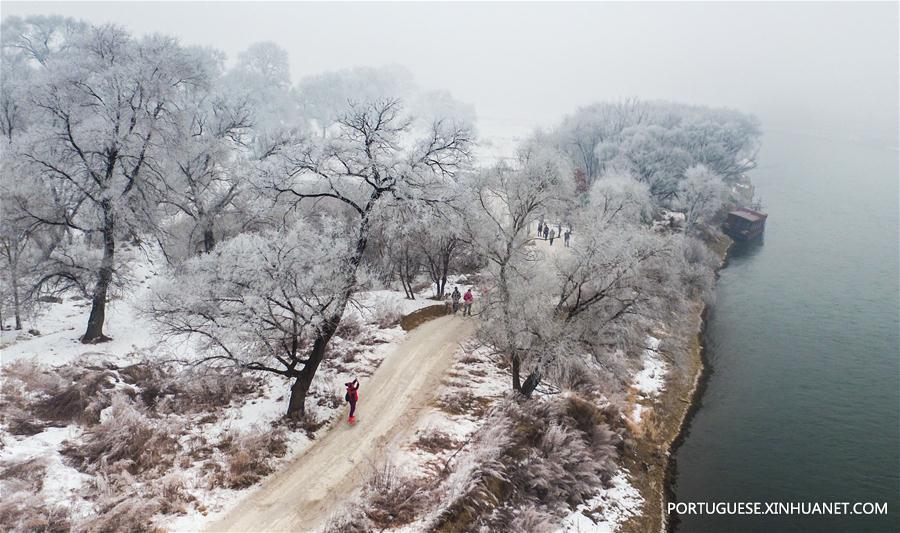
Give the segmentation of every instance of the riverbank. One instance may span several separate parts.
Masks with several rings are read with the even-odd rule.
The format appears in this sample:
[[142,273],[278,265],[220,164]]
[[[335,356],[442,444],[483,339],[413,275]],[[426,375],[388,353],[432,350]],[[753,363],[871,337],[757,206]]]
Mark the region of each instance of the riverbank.
[[[642,416],[640,425],[635,428],[633,444],[625,449],[624,465],[630,474],[633,486],[637,488],[644,500],[644,506],[640,515],[633,517],[622,525],[620,531],[628,533],[662,532],[670,528],[664,506],[671,495],[670,487],[674,471],[672,453],[682,438],[684,429],[697,404],[705,374],[703,335],[707,306],[699,301],[694,303],[688,318],[669,334],[681,353],[664,354],[673,362],[672,371],[667,373],[665,389],[655,398],[651,409]],[[728,253],[734,241],[723,235],[709,246],[721,258],[716,272],[725,266]]]

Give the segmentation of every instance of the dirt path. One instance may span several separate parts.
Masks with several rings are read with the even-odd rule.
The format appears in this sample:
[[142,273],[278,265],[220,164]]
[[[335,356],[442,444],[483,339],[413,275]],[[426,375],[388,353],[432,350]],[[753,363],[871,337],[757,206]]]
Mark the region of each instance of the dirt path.
[[453,361],[453,355],[461,342],[473,332],[474,325],[471,320],[458,317],[441,317],[420,326],[410,333],[369,379],[362,382],[355,426],[348,426],[344,417],[332,424],[314,444],[227,513],[224,517],[207,527],[207,531],[238,531],[251,532],[290,531],[310,531],[322,526],[342,500],[361,480],[372,461],[384,456],[387,448],[411,432],[422,406],[427,405]]

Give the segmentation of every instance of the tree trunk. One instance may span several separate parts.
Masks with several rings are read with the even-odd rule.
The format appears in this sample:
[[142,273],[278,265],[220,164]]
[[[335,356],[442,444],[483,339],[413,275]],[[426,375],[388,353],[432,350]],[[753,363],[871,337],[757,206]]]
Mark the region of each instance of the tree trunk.
[[511,355],[512,369],[512,382],[513,390],[517,391],[521,391],[520,373],[521,359],[514,345],[515,337],[512,326],[512,322],[509,309],[510,305],[510,296],[506,274],[507,268],[507,262],[500,265],[499,280],[499,285],[503,316],[504,330],[506,338],[506,348]]
[[13,294],[14,306],[15,330],[21,330],[22,328],[19,293],[17,276],[14,273],[11,280]]
[[203,234],[204,249],[206,253],[210,253],[213,249],[215,245],[215,240],[212,226],[211,224],[204,227]]
[[105,310],[109,286],[112,280],[115,248],[114,221],[111,205],[104,203],[103,208],[104,213],[103,248],[104,252],[92,298],[92,306],[86,332],[81,339],[81,343],[88,344],[105,342],[111,339],[103,334],[103,328],[105,320]]
[[288,418],[299,419],[305,415],[305,400],[317,369],[324,357],[327,346],[338,326],[341,315],[337,315],[325,323],[315,340],[307,361],[291,388],[291,395],[289,401],[288,409],[286,414]]
[[512,359],[512,386],[514,391],[521,391],[520,372],[521,362],[520,358],[517,354],[513,354]]
[[541,381],[541,373],[538,368],[535,368],[528,376],[525,381],[521,386],[520,393],[526,398],[530,398],[532,394]]
[[[21,312],[20,309],[21,305],[19,295],[18,264],[17,259],[18,253],[14,253],[8,250],[8,256],[10,268],[10,275],[11,287],[13,295],[14,310],[15,326],[15,330],[22,330]],[[14,242],[13,245],[15,250],[18,250],[18,242]]]
[[328,318],[324,323],[315,340],[308,359],[291,388],[291,395],[288,406],[287,417],[295,419],[299,419],[305,415],[305,400],[317,369],[324,357],[327,346],[334,334],[341,321],[346,305],[353,293],[357,271],[367,246],[370,228],[369,215],[380,196],[381,192],[375,192],[371,196],[362,216],[358,233],[356,248],[348,263],[348,270],[344,273],[346,277],[346,285],[339,301]]

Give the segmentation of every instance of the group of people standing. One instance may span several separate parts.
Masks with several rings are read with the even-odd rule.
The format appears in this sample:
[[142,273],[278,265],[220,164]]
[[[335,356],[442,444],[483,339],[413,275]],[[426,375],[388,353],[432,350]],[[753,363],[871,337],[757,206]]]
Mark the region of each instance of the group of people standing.
[[470,287],[463,296],[461,294],[458,287],[454,287],[453,291],[449,297],[452,313],[455,314],[460,310],[460,299],[463,303],[462,308],[463,316],[471,316],[471,311],[474,300],[474,295]]
[[556,229],[551,229],[549,224],[544,223],[542,219],[538,222],[537,233],[538,237],[543,237],[544,240],[549,240],[549,245],[552,246],[555,239],[560,238],[564,238],[564,246],[569,248],[572,230],[568,226],[563,233],[562,223],[558,223]]

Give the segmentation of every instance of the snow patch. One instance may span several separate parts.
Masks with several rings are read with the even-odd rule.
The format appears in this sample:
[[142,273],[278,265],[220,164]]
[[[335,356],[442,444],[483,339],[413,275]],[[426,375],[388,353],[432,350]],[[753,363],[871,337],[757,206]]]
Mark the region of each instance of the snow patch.
[[638,514],[644,501],[637,489],[630,484],[627,474],[621,470],[617,475],[612,478],[610,488],[603,489],[595,496],[577,507],[575,511],[565,518],[559,531],[564,532],[613,532],[627,519]]
[[[637,391],[639,400],[649,400],[657,396],[664,390],[666,377],[670,366],[663,360],[658,351],[661,342],[659,338],[648,335],[646,339],[647,347],[642,354],[642,369],[636,373],[633,379],[632,387]],[[643,413],[647,408],[638,401],[634,404],[630,418],[637,423],[641,422]]]
[[665,388],[665,380],[668,369],[668,365],[659,355],[658,350],[661,340],[652,336],[647,336],[647,342],[648,348],[644,350],[642,357],[643,369],[634,375],[633,387],[638,390],[641,395],[648,398],[657,396]]

